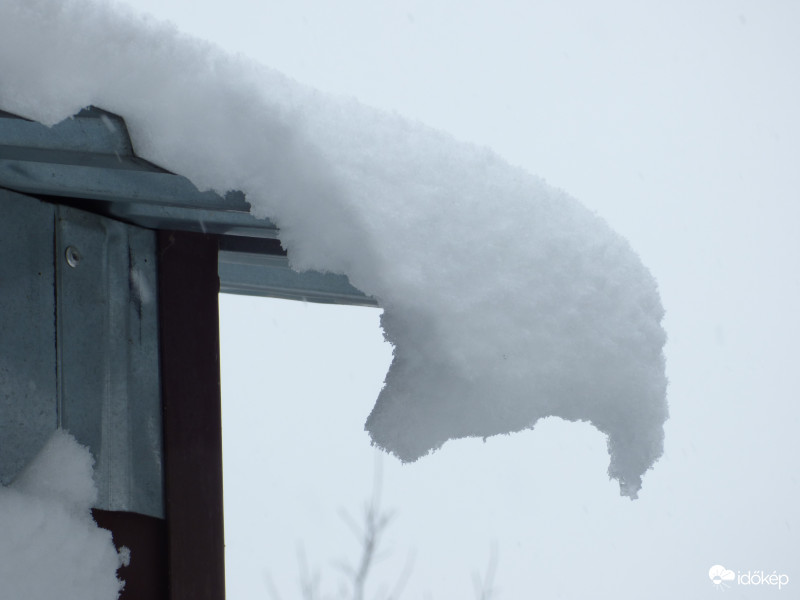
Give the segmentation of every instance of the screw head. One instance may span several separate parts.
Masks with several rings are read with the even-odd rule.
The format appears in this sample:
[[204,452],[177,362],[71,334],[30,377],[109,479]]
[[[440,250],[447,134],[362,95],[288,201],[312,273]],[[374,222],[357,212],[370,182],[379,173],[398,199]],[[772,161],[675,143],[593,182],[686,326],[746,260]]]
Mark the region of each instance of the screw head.
[[77,249],[73,246],[69,246],[66,248],[65,255],[66,261],[69,266],[74,268],[77,267],[81,259],[81,256]]

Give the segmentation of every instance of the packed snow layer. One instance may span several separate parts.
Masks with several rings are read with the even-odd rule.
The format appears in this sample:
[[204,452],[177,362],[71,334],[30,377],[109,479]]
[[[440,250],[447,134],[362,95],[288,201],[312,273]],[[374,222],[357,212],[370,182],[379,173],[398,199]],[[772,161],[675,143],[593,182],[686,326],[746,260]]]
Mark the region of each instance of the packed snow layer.
[[625,241],[577,201],[521,169],[510,166],[491,151],[460,142],[420,124],[305,87],[272,70],[227,55],[207,43],[185,37],[170,27],[107,5],[78,0],[6,0],[0,7],[0,107],[52,125],[91,104],[124,116],[139,155],[190,178],[201,188],[244,190],[256,216],[269,217],[278,225],[293,268],[345,273],[353,284],[378,300],[384,310],[382,325],[396,352],[384,388],[366,425],[375,444],[410,462],[456,437],[496,435],[530,428],[542,417],[553,415],[572,420],[588,420],[608,436],[611,476],[619,480],[622,492],[635,498],[643,474],[662,453],[664,421],[667,417],[662,310],[655,281]]
[[34,600],[115,600],[124,584],[116,578],[116,571],[122,564],[122,559],[115,549],[110,532],[99,528],[92,519],[90,509],[96,500],[97,492],[92,476],[93,460],[89,451],[64,431],[58,429],[40,453],[10,486],[0,488],[0,598]]

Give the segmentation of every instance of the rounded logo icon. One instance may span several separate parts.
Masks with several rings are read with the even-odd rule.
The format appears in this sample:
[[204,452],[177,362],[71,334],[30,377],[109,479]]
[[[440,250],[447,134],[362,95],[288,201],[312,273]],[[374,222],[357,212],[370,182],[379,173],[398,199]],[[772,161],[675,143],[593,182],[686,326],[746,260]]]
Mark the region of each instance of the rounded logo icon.
[[722,565],[714,565],[709,570],[709,577],[716,586],[723,585],[728,586],[725,582],[735,580],[735,574],[733,571],[725,569]]

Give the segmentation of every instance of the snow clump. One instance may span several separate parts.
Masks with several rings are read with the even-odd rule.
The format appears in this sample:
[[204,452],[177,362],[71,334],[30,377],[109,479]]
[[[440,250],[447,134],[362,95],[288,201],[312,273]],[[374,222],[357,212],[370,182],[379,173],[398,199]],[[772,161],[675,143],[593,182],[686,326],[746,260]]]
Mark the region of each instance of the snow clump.
[[89,512],[97,497],[97,490],[92,478],[93,459],[88,449],[78,444],[72,436],[62,430],[57,430],[40,453],[9,487],[0,488],[0,598],[34,600],[116,600],[124,584],[115,575],[125,558],[116,552],[110,531],[98,528]]

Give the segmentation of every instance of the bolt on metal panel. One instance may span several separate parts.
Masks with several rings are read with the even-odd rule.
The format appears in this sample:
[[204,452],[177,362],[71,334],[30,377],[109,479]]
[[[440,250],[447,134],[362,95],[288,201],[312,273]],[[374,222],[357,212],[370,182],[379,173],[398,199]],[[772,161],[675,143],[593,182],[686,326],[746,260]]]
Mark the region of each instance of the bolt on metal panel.
[[0,484],[8,484],[38,453],[57,427],[54,280],[53,235],[55,208],[38,200],[0,189],[0,314]]

